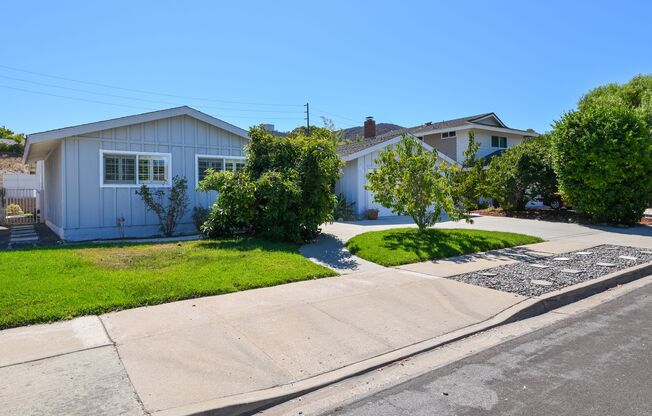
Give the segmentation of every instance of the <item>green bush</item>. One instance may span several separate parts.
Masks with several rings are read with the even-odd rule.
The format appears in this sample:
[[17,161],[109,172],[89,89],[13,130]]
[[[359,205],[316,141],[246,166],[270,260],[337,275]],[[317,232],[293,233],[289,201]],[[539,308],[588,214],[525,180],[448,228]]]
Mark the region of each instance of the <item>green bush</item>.
[[193,207],[192,219],[197,231],[201,232],[203,224],[208,220],[210,213],[210,209],[201,206]]
[[487,194],[495,200],[506,210],[523,210],[528,202],[541,195],[545,200],[557,191],[557,179],[554,171],[551,147],[551,140],[547,135],[543,135],[538,138],[526,141],[507,149],[504,153],[492,159],[487,170]]
[[567,113],[554,125],[553,140],[554,166],[558,176],[561,194],[581,213],[591,215],[595,220],[628,224],[634,223],[640,220],[652,193],[652,138],[643,116],[635,110],[622,104],[616,103],[612,105],[584,105],[579,110]]
[[333,213],[333,220],[339,220],[350,221],[355,219],[354,212],[354,208],[355,202],[349,203],[344,195],[340,193],[341,194],[337,195],[336,204]]
[[199,189],[205,192],[211,190],[219,191],[218,196],[207,219],[201,228],[201,232],[205,235],[211,237],[225,236],[248,232],[253,229],[253,222],[256,214],[255,197],[254,193],[255,185],[250,179],[249,175],[243,171],[225,171],[215,172],[209,170],[205,179],[200,182]]
[[341,173],[342,164],[336,152],[333,132],[324,128],[311,128],[310,135],[306,136],[305,130],[297,129],[287,137],[276,137],[261,127],[252,127],[249,132],[251,142],[248,147],[248,161],[244,171],[232,173],[212,172],[198,185],[202,191],[215,190],[219,193],[203,232],[210,236],[240,232],[250,232],[272,239],[298,242],[310,240],[318,234],[321,223],[332,221],[336,198],[333,193],[334,186]]
[[[173,177],[171,186],[168,192],[163,188],[158,188],[153,191],[146,185],[142,185],[136,192],[142,199],[148,211],[152,211],[157,216],[161,230],[165,237],[169,237],[173,235],[178,223],[184,216],[188,208],[187,189],[187,179],[184,177],[176,176]],[[167,195],[167,202],[163,201]]]

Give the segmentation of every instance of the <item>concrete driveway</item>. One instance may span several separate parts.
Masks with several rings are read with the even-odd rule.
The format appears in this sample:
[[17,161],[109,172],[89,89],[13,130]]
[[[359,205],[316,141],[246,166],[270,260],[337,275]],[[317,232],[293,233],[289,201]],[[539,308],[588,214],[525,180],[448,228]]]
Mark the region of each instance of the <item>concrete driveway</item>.
[[[521,233],[539,237],[547,241],[539,246],[542,251],[554,253],[569,251],[602,244],[615,244],[642,247],[647,247],[652,236],[652,226],[640,226],[628,228],[581,225],[502,217],[475,216],[472,225],[462,221],[446,221],[435,224],[435,228],[464,228]],[[342,274],[364,271],[382,270],[382,266],[367,261],[351,254],[344,246],[345,242],[355,236],[366,232],[408,227],[415,227],[411,218],[404,216],[378,218],[376,221],[337,222],[323,226],[323,233],[314,243],[301,246],[301,253],[309,259],[332,269]]]

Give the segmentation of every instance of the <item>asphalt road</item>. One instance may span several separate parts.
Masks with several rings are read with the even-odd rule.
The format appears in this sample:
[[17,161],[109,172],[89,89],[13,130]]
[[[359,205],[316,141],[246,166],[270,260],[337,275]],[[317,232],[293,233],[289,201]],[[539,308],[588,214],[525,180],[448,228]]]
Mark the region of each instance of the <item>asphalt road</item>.
[[618,416],[635,415],[652,416],[652,284],[549,327],[510,341],[387,390],[331,413],[338,416],[436,415],[574,415],[614,415]]

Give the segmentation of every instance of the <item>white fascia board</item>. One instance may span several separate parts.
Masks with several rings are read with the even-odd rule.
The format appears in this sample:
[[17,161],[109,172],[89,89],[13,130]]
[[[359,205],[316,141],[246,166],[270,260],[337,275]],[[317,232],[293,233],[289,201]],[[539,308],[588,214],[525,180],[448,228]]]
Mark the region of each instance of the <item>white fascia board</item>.
[[451,127],[442,129],[434,129],[417,133],[414,135],[421,137],[428,135],[449,131],[469,130],[471,129],[492,131],[511,134],[526,136],[531,137],[538,137],[540,133],[509,128],[505,128],[472,123],[468,123],[463,125],[452,128]]
[[52,130],[27,135],[27,141],[32,143],[44,141],[61,139],[67,137],[78,136],[98,131],[154,121],[179,116],[186,115],[232,133],[243,138],[248,139],[247,131],[238,127],[196,110],[187,106],[183,106],[173,108],[107,120]]
[[[393,138],[349,155],[342,157],[341,159],[346,162],[353,160],[372,152],[380,150],[386,147],[397,143],[404,137],[400,135]],[[457,162],[441,152],[433,148],[433,147],[421,140],[416,140],[422,147],[431,152],[436,150],[438,157],[447,162],[453,164],[457,164]]]
[[490,113],[485,116],[475,119],[471,120],[472,123],[476,123],[481,120],[483,120],[492,117],[496,119],[501,125],[504,128],[508,128],[504,122],[494,113]]

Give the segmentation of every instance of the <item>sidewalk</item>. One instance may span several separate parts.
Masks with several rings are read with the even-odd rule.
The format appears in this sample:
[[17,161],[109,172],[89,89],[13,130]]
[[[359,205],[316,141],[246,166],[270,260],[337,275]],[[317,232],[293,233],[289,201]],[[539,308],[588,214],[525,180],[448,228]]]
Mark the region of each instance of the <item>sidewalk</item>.
[[[450,275],[516,261],[522,256],[545,256],[605,243],[652,248],[652,227],[625,229],[600,229],[568,224],[543,223],[535,221],[484,217],[476,220],[475,228],[517,231],[541,236],[552,241],[524,247],[394,268],[377,267],[336,277],[165,304],[52,324],[0,331],[0,379],[13,381],[0,385],[0,406],[5,414],[139,414],[145,411],[162,415],[181,414],[238,402],[277,388],[288,388],[379,356],[486,321],[529,298],[442,278]],[[376,227],[404,225],[376,223],[372,226],[337,224],[327,227],[327,232],[337,233],[341,238]],[[469,227],[464,224],[442,223],[441,227]]]

